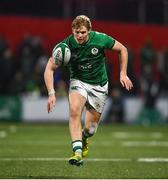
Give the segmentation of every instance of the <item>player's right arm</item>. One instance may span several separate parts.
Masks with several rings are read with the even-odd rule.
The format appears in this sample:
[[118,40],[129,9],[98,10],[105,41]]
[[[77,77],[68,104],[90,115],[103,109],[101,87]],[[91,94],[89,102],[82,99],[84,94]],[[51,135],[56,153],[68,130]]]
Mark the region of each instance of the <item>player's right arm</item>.
[[44,73],[44,78],[45,84],[47,88],[48,92],[48,102],[47,107],[48,113],[50,113],[55,105],[56,101],[56,99],[54,87],[54,80],[53,76],[54,72],[57,68],[58,67],[54,62],[53,58],[51,57],[50,57],[46,66]]

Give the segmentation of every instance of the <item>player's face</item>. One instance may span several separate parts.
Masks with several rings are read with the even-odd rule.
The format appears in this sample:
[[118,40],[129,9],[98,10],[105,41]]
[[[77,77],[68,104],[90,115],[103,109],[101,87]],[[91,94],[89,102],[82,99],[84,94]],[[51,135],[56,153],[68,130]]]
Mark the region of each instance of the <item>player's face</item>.
[[88,40],[89,36],[88,34],[89,32],[85,26],[82,26],[78,29],[72,29],[72,30],[74,37],[78,44],[82,44],[86,42]]

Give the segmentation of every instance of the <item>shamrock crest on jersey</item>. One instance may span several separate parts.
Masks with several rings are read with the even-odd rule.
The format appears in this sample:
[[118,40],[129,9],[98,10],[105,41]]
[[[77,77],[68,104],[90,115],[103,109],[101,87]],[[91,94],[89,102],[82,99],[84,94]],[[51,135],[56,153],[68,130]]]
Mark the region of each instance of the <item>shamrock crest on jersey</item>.
[[98,53],[98,49],[94,47],[94,48],[91,49],[91,53],[94,55],[97,55]]

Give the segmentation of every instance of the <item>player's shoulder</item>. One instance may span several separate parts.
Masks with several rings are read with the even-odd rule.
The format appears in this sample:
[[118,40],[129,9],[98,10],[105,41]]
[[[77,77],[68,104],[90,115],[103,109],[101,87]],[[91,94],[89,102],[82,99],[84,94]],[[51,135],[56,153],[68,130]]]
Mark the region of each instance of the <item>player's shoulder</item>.
[[76,42],[73,35],[72,34],[68,36],[67,37],[67,38],[62,41],[62,42],[66,43],[69,47],[70,49],[74,47],[75,45],[76,47]]
[[61,42],[68,44],[69,44],[70,40],[71,42],[73,37],[72,35],[72,34],[68,36]]
[[90,35],[93,39],[105,39],[103,38],[107,37],[109,36],[105,33],[97,31],[92,31],[91,30]]
[[96,31],[92,31],[89,33],[91,33],[96,36],[106,36],[107,34],[102,32]]
[[59,44],[63,44],[68,46],[68,48],[70,44],[70,40],[72,35],[67,36],[64,40],[63,38],[63,40],[56,43],[53,48],[53,51],[56,49]]

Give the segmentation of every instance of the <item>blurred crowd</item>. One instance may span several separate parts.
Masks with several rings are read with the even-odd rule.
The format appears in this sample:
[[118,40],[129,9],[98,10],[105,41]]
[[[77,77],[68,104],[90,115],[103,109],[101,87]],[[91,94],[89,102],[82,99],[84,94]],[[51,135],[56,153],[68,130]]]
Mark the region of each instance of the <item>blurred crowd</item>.
[[[46,88],[44,84],[43,76],[46,64],[49,58],[49,54],[45,48],[43,44],[43,38],[38,36],[33,36],[30,34],[26,34],[14,52],[13,52],[11,48],[4,37],[0,35],[0,95],[19,95],[37,97],[42,96],[46,96],[47,94]],[[59,69],[54,75],[55,79],[55,86],[58,86],[58,92],[57,90],[59,96],[65,96],[67,89],[65,79],[63,74],[62,76],[63,70]]]
[[[128,92],[122,88],[119,81],[119,77],[115,77],[116,68],[110,59],[107,59],[107,69],[109,77],[109,98],[110,105],[108,110],[104,119],[105,123],[115,122],[124,123],[124,97],[140,97],[144,102],[144,107],[137,118],[140,123],[146,122],[146,118],[150,123],[155,121],[159,123],[163,122],[161,114],[156,109],[156,100],[161,97],[168,98],[168,47],[160,51],[154,48],[151,39],[145,40],[143,46],[138,51],[138,58],[137,56],[137,52],[133,51],[131,47],[127,47],[128,51],[128,75],[133,82],[134,86],[133,91]],[[25,35],[14,51],[10,46],[5,37],[0,34],[0,96],[16,96],[36,98],[48,96],[44,82],[44,72],[48,59],[51,54],[52,46],[50,52],[45,47],[43,38],[38,36],[34,36],[30,34],[25,34]],[[66,66],[58,69],[54,74],[54,84],[57,97],[66,97],[67,95],[69,83],[69,74]]]
[[[0,95],[5,95],[46,96],[47,94],[46,88],[44,84],[43,75],[46,64],[50,55],[47,51],[43,45],[43,41],[41,37],[37,36],[33,36],[27,33],[23,38],[23,39],[17,47],[14,53],[5,38],[0,34]],[[137,60],[135,57],[134,52],[130,47],[127,47],[129,56],[128,70],[128,74],[134,84],[134,87],[131,93],[129,93],[121,89],[118,78],[117,80],[111,80],[113,75],[113,67],[110,63],[110,61],[107,62],[107,66],[109,74],[110,83],[109,94],[113,96],[117,94],[118,97],[119,94],[126,95],[142,96],[146,97],[146,103],[148,104],[153,103],[158,96],[168,96],[168,48],[163,49],[163,51],[159,52],[153,46],[152,41],[149,39],[145,41],[142,47],[139,51],[139,58],[140,62],[139,69],[139,76],[135,71],[134,66]],[[66,96],[68,88],[68,73],[66,68],[61,68],[56,71],[54,75],[55,83],[55,87],[57,90],[57,96]],[[117,89],[120,93],[114,93]]]

